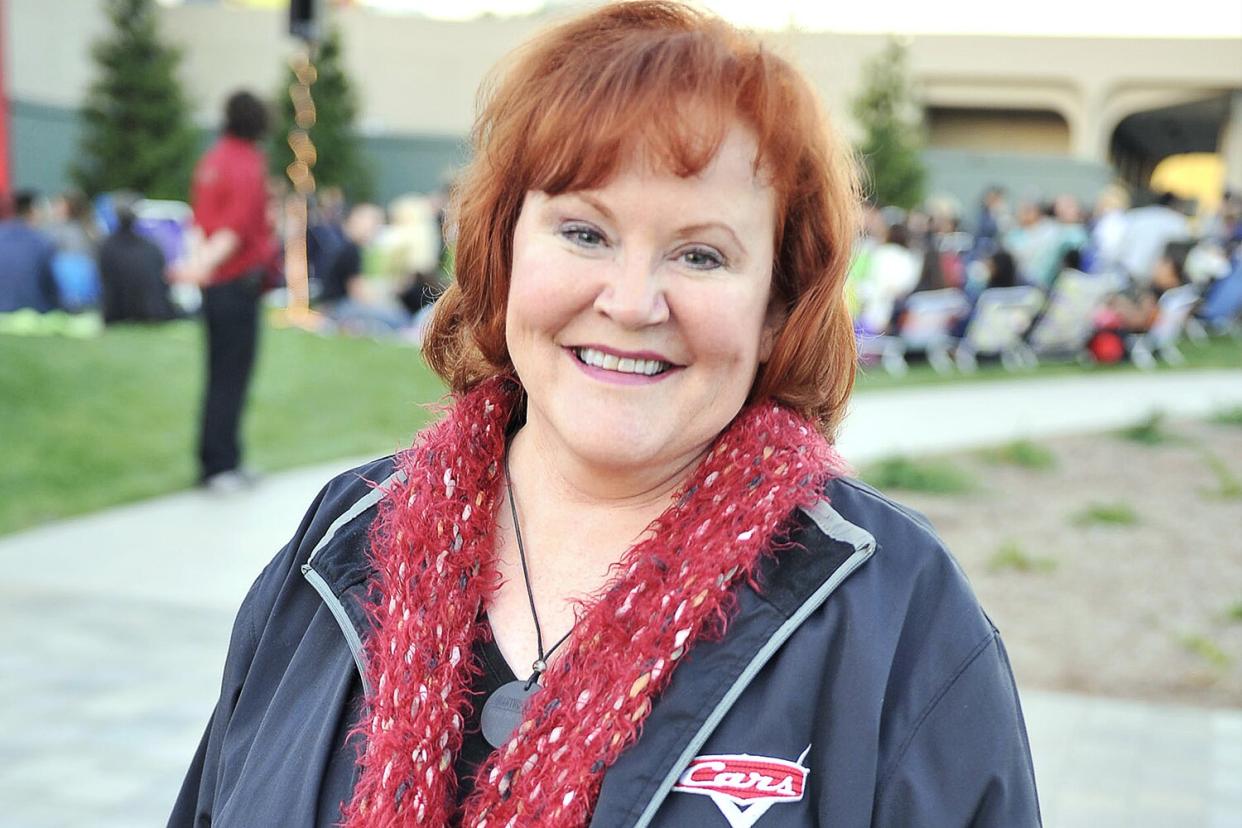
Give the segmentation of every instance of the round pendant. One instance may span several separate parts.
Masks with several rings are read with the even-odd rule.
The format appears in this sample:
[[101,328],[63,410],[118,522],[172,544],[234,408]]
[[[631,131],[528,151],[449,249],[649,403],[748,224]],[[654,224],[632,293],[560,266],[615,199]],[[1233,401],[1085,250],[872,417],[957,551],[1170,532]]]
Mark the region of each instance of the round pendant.
[[541,688],[538,682],[525,681],[520,679],[506,683],[493,692],[485,701],[481,714],[481,733],[489,744],[496,748],[500,747],[507,742],[522,720],[527,700]]

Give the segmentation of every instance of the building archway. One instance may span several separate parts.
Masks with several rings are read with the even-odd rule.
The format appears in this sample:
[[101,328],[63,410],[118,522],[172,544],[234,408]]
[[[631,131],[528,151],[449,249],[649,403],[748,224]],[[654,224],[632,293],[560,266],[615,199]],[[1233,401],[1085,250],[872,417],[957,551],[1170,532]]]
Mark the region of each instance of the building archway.
[[1135,112],[1121,119],[1112,132],[1109,145],[1110,160],[1123,181],[1140,190],[1150,189],[1152,173],[1163,159],[1173,156],[1195,153],[1215,153],[1219,151],[1222,131],[1230,119],[1231,99],[1229,93],[1218,93],[1187,102]]

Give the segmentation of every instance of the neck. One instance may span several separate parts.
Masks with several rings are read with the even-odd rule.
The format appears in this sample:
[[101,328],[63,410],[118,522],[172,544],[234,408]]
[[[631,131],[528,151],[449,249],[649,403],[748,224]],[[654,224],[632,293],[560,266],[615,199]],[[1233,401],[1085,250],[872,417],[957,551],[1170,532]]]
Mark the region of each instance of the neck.
[[606,464],[596,464],[577,456],[558,440],[529,422],[513,438],[510,451],[514,476],[523,481],[522,490],[538,493],[538,500],[557,504],[557,509],[602,510],[624,515],[646,515],[650,520],[665,510],[673,495],[693,471],[709,447],[705,446],[661,464],[636,468]]

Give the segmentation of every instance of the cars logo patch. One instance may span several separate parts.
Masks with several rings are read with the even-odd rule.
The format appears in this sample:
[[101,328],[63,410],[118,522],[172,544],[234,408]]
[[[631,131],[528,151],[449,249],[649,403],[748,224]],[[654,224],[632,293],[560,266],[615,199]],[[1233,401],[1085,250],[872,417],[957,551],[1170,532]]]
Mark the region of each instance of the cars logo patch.
[[809,744],[796,761],[744,754],[701,755],[693,760],[679,778],[672,791],[709,796],[733,828],[750,828],[775,804],[799,801],[803,796],[808,770],[802,763],[810,749]]

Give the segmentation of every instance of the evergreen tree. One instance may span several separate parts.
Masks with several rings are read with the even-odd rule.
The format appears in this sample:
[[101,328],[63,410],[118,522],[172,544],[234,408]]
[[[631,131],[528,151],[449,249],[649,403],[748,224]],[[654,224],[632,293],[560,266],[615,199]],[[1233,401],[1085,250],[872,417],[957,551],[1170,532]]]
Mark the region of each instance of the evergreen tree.
[[78,157],[70,172],[77,185],[89,195],[120,189],[136,191],[150,198],[187,199],[190,176],[198,148],[198,135],[190,120],[187,103],[176,74],[181,57],[180,51],[161,42],[157,25],[157,11],[153,0],[107,0],[106,11],[112,25],[112,33],[93,45],[92,54],[99,70],[81,110],[83,124]]
[[920,152],[923,142],[920,111],[908,73],[906,49],[895,40],[890,40],[884,51],[869,60],[864,69],[865,85],[853,103],[853,114],[865,132],[859,148],[869,174],[869,192],[877,203],[911,209],[923,201],[926,173]]
[[[312,170],[318,187],[339,186],[350,200],[365,200],[372,195],[372,175],[353,127],[358,108],[356,96],[343,65],[340,31],[332,27],[318,47],[315,57],[316,79],[310,88],[315,110],[315,122],[308,133],[315,148],[316,160]],[[279,94],[281,117],[273,132],[269,157],[272,174],[283,177],[287,166],[295,159],[288,142],[289,131],[294,127],[295,108],[287,89],[298,80],[291,69],[286,72],[286,81]]]

